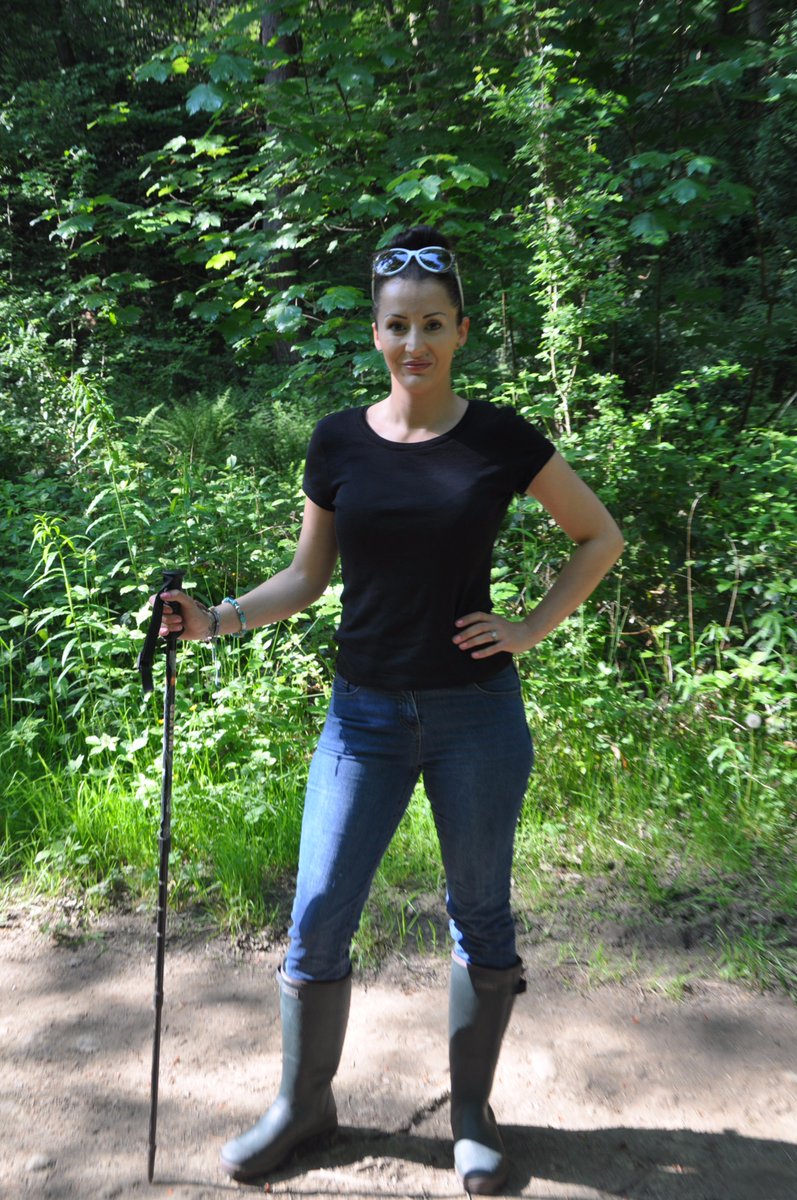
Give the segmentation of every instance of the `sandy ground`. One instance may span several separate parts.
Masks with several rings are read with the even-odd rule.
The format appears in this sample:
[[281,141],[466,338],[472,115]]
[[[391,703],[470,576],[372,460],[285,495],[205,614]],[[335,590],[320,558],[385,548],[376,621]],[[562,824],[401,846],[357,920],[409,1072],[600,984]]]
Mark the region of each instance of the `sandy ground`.
[[[196,1200],[242,1195],[438,1198],[458,1195],[448,1124],[445,958],[395,954],[375,978],[356,980],[349,1033],[336,1089],[342,1128],[336,1141],[292,1162],[266,1186],[245,1188],[228,1180],[218,1168],[219,1146],[267,1108],[280,1076],[275,970],[279,948],[240,950],[189,918],[173,918],[167,952],[155,1183],[146,1183],[154,962],[153,922],[150,914],[109,915],[96,922],[55,926],[34,911],[10,909],[0,923],[0,1192],[1,1196],[94,1200],[151,1195]],[[504,1195],[575,1200],[797,1200],[797,1006],[785,996],[764,995],[719,980],[686,950],[656,964],[636,963],[623,982],[595,985],[588,971],[544,961],[532,943],[524,948],[530,990],[518,1000],[506,1038],[493,1098],[513,1166]],[[686,973],[692,983],[675,999],[661,983]]]

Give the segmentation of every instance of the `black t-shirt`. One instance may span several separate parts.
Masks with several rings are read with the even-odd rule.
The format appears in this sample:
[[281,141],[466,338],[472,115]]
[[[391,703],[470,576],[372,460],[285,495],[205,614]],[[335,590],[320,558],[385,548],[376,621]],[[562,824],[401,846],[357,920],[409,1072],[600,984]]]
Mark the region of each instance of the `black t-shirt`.
[[352,683],[394,690],[457,686],[491,677],[512,660],[507,652],[476,660],[453,644],[456,618],[475,611],[491,610],[490,579],[493,544],[513,494],[522,493],[555,450],[551,442],[510,408],[473,400],[456,426],[443,435],[422,442],[402,443],[382,439],[367,423],[365,408],[348,409],[325,417],[316,426],[308,448],[303,487],[312,502],[334,513],[343,581],[342,616],[337,635],[339,672]]

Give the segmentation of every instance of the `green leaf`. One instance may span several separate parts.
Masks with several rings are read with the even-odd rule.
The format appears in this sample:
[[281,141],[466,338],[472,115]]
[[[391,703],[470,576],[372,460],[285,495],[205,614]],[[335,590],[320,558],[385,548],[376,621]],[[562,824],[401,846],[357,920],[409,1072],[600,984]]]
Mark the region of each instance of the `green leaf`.
[[153,80],[161,83],[166,81],[170,76],[171,72],[169,64],[157,59],[143,65],[136,70],[134,76],[137,82],[149,80]]
[[388,206],[385,201],[367,193],[363,193],[350,205],[350,210],[353,217],[366,216],[381,218],[387,214],[388,210]]
[[237,82],[245,82],[251,80],[253,73],[253,66],[251,62],[244,58],[223,53],[218,56],[210,66],[209,71],[211,79],[215,82],[230,80]]
[[205,154],[214,159],[231,153],[232,148],[226,144],[225,139],[220,136],[206,136],[201,138],[192,139],[192,144],[196,154]]
[[439,193],[442,182],[442,178],[438,175],[433,174],[425,177],[421,183],[421,190],[423,194],[427,199],[432,200],[436,199]]
[[192,315],[200,318],[210,323],[215,322],[222,314],[226,314],[227,310],[227,305],[219,301],[212,300],[210,301],[201,301],[193,306],[192,311]]
[[328,313],[336,309],[350,310],[359,306],[364,300],[364,295],[359,288],[347,286],[336,286],[327,289],[319,299],[317,303],[321,310]]
[[287,333],[296,331],[302,323],[303,317],[302,310],[297,306],[281,302],[268,308],[266,315],[268,320],[272,322],[279,333]]
[[135,325],[140,319],[143,314],[143,310],[140,306],[134,305],[121,306],[115,310],[117,321],[123,325],[128,326]]
[[94,230],[94,218],[88,213],[79,213],[60,223],[54,231],[53,235],[64,239],[72,237],[76,233]]
[[219,111],[227,101],[227,93],[213,84],[201,84],[196,87],[188,94],[185,104],[186,109],[191,116],[201,111],[212,113]]
[[752,189],[744,185],[733,183],[727,180],[723,180],[715,186],[715,196],[719,201],[719,211],[722,216],[726,217],[749,211],[752,206],[754,194]]
[[374,78],[371,72],[353,63],[342,63],[332,67],[328,73],[328,77],[338,81],[344,90],[349,91],[361,84],[369,88],[373,86]]
[[101,736],[91,735],[87,735],[85,739],[86,743],[92,747],[89,752],[89,756],[101,754],[106,750],[113,752],[116,750],[120,738],[105,732]]
[[655,245],[664,245],[668,240],[670,235],[667,227],[656,212],[652,211],[639,214],[630,221],[630,230],[633,236],[648,244]]
[[94,121],[88,123],[87,128],[92,129],[98,126],[114,126],[126,123],[127,119],[130,114],[130,108],[128,102],[121,101],[111,105],[106,113],[102,114]]
[[236,252],[228,250],[214,254],[205,264],[205,268],[209,270],[217,270],[222,268],[228,263],[236,260]]
[[305,133],[298,129],[290,129],[285,131],[282,140],[284,146],[292,151],[302,154],[314,155],[317,151],[317,147],[315,141]]
[[678,204],[684,205],[704,194],[706,190],[704,186],[688,178],[680,178],[663,191],[662,196],[671,196],[676,200]]
[[451,167],[451,176],[458,186],[467,191],[471,187],[488,187],[490,181],[489,177],[484,171],[469,163],[457,163]]
[[248,207],[265,200],[268,199],[268,192],[264,190],[260,189],[247,188],[233,191],[230,198],[234,203],[246,205]]
[[354,377],[358,377],[370,371],[378,369],[383,365],[381,353],[375,349],[371,349],[366,351],[355,353],[352,358]]
[[406,194],[409,189],[414,186],[416,190],[410,194],[410,199],[412,195],[417,195],[420,189],[421,172],[417,168],[412,170],[404,172],[389,182],[386,186],[387,192],[395,192],[403,198],[408,198]]
[[193,214],[190,208],[178,206],[171,206],[164,209],[164,217],[169,223],[176,222],[183,224],[190,224],[193,218]]
[[658,151],[649,151],[634,156],[630,161],[630,165],[632,169],[643,169],[647,168],[656,169],[664,169],[670,166],[672,162],[677,159],[677,155],[665,153]]
[[705,69],[696,81],[699,84],[715,83],[716,82],[729,85],[738,81],[743,74],[747,64],[743,61],[734,60],[717,63]]
[[179,56],[172,61],[172,72],[177,75],[184,75],[189,71],[191,64],[189,59],[183,56]]
[[788,76],[772,76],[766,81],[767,91],[766,101],[773,102],[778,100],[783,96],[793,96],[797,95],[797,75],[792,74]]
[[687,162],[686,167],[687,175],[699,174],[704,175],[708,175],[715,165],[715,160],[707,156],[698,155]]
[[418,180],[412,179],[408,179],[397,184],[392,189],[401,199],[408,200],[414,199],[421,194],[422,186]]
[[203,210],[196,214],[193,221],[194,226],[201,231],[205,231],[210,228],[216,228],[221,226],[221,217],[219,214],[206,211]]

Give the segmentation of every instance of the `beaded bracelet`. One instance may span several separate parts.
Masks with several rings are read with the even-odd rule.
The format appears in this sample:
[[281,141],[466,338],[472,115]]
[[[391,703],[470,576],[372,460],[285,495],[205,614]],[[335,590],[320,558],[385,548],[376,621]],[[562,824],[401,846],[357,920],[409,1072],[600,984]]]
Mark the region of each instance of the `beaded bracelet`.
[[223,603],[228,603],[233,607],[238,617],[240,628],[233,636],[241,637],[247,630],[246,618],[243,610],[237,600],[229,596],[224,598]]

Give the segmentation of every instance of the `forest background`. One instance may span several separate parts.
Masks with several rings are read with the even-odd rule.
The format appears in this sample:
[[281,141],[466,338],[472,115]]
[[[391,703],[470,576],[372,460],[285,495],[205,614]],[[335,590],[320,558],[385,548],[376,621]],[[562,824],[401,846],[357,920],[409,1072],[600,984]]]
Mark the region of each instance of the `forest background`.
[[[0,457],[0,765],[4,887],[78,891],[87,904],[151,902],[156,881],[161,729],[158,705],[144,698],[134,667],[162,567],[183,566],[197,595],[214,600],[246,589],[290,560],[301,513],[301,461],[312,424],[326,412],[380,397],[385,373],[370,339],[370,253],[406,223],[433,222],[459,245],[472,335],[458,364],[460,392],[513,405],[545,430],[617,515],[628,543],[622,562],[585,607],[520,664],[538,761],[518,835],[516,894],[544,909],[554,879],[574,894],[598,877],[643,900],[654,919],[685,907],[708,914],[712,942],[726,971],[797,989],[794,757],[797,324],[797,21],[791,5],[770,0],[576,0],[566,3],[289,0],[250,6],[211,0],[12,0],[0,27],[1,362]],[[296,859],[304,777],[331,680],[339,586],[304,614],[220,648],[180,647],[171,903],[201,903],[235,930],[284,924],[283,893]],[[356,948],[366,963],[394,936],[434,942],[436,926],[413,900],[442,889],[434,832],[419,792],[380,872]],[[519,499],[504,526],[494,571],[494,603],[507,614],[535,602],[569,549],[533,501]]]

